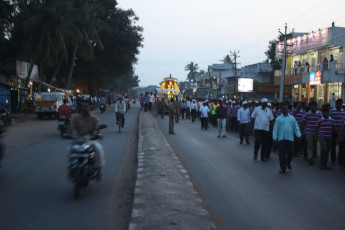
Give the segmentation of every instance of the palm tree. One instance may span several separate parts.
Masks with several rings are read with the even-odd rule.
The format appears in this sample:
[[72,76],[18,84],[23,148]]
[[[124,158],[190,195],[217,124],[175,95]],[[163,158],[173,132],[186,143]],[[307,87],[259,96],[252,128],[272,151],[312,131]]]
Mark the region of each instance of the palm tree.
[[23,44],[24,42],[23,52],[24,56],[31,58],[31,63],[28,74],[26,78],[25,86],[28,87],[29,85],[31,74],[34,66],[40,59],[40,63],[46,63],[52,66],[56,64],[58,59],[58,56],[67,57],[67,51],[65,42],[63,32],[68,26],[64,18],[63,12],[66,8],[66,1],[56,0],[47,0],[43,1],[20,1],[18,7],[20,14],[15,25],[15,33],[20,37],[24,37]]
[[188,76],[187,74],[187,79],[189,82],[190,83],[192,79],[194,83],[195,79],[195,77],[199,68],[198,64],[195,64],[192,62],[186,66],[185,67],[185,71],[189,71]]
[[78,52],[81,57],[88,59],[92,59],[94,52],[94,48],[97,46],[103,49],[103,44],[99,36],[99,32],[103,30],[107,30],[108,26],[99,18],[105,12],[102,6],[95,4],[90,4],[88,0],[73,0],[70,17],[71,21],[71,25],[75,28],[75,32],[73,36],[73,51],[67,80],[66,89],[70,88],[73,72],[75,64],[75,60]]
[[221,61],[225,64],[233,64],[233,60],[231,59],[230,55],[226,55]]

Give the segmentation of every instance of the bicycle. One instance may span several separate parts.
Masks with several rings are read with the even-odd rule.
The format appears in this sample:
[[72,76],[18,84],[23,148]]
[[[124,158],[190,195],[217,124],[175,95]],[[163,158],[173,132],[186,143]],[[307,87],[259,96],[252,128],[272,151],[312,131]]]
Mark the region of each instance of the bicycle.
[[124,127],[124,114],[123,113],[119,113],[118,116],[118,121],[119,133],[121,133],[121,129],[125,128]]

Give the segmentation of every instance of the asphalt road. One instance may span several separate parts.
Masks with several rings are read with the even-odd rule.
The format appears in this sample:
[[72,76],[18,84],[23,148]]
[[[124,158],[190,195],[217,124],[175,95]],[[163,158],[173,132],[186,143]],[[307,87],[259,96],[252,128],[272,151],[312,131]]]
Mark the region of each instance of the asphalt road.
[[163,120],[157,118],[162,129],[166,134],[170,142],[190,173],[214,220],[218,229],[292,229],[296,230],[315,229],[344,229],[345,223],[345,174],[339,166],[335,167],[328,171],[321,171],[317,165],[310,166],[301,158],[293,158],[292,171],[284,175],[278,174],[279,168],[277,153],[273,153],[272,159],[267,162],[253,161],[253,137],[250,145],[240,145],[238,134],[227,133],[227,138],[217,138],[217,131],[213,127],[207,131],[201,129],[199,119],[194,123],[189,120],[180,120],[179,124],[175,125],[175,135],[168,135],[168,116]]
[[75,200],[73,196],[73,184],[67,180],[67,154],[66,149],[71,141],[60,139],[56,120],[36,120],[18,124],[10,128],[4,139],[6,146],[6,155],[3,161],[3,166],[0,170],[0,229],[9,230],[66,229],[127,229],[131,210],[131,201],[133,194],[129,185],[134,182],[133,178],[126,180],[132,176],[128,170],[136,171],[131,167],[136,154],[137,121],[139,109],[138,105],[126,113],[126,122],[124,132],[118,133],[115,124],[115,117],[112,105],[103,115],[98,110],[93,113],[100,119],[100,124],[107,124],[108,128],[102,131],[104,138],[100,141],[105,151],[106,164],[103,168],[103,180],[99,183],[93,182],[87,187],[80,200]]

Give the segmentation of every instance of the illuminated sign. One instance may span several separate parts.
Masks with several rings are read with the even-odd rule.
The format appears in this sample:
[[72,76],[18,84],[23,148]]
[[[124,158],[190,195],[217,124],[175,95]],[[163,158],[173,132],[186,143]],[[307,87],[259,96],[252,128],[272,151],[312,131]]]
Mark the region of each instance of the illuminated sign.
[[318,72],[310,72],[309,75],[309,84],[312,85],[316,85],[321,84],[321,71],[316,71]]
[[[287,46],[287,53],[292,53],[294,54],[303,53],[313,49],[318,49],[327,45],[330,40],[329,37],[329,33],[328,29],[322,29],[324,30],[319,30],[315,32],[312,32],[308,34],[304,34],[291,39],[288,39],[286,43],[290,46]],[[279,43],[278,45],[277,52],[277,56],[282,58],[283,54],[284,47],[283,43]]]
[[253,79],[251,78],[238,78],[238,92],[253,92]]

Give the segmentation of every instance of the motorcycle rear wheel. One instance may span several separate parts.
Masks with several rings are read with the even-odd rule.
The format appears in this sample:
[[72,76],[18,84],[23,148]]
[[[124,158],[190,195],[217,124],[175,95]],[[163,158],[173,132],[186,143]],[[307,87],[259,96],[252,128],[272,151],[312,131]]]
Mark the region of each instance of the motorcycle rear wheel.
[[77,200],[78,199],[81,197],[81,190],[83,186],[83,175],[82,168],[79,168],[75,170],[75,177],[74,192],[74,196]]

